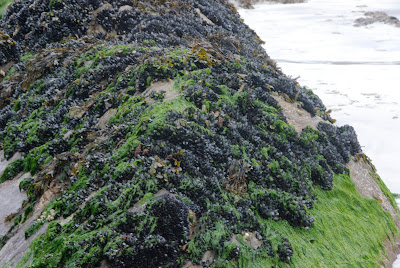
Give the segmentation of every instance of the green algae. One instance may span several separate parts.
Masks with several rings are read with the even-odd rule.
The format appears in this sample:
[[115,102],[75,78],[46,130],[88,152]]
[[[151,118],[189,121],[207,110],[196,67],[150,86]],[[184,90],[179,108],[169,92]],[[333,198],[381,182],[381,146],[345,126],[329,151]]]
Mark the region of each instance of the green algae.
[[[334,188],[330,191],[315,189],[318,201],[310,211],[315,220],[315,224],[310,228],[293,227],[286,221],[274,221],[258,218],[262,226],[262,235],[272,240],[276,239],[280,240],[279,236],[273,235],[276,231],[285,236],[293,246],[294,253],[289,263],[290,267],[351,267],[380,267],[379,261],[386,257],[383,242],[388,240],[395,244],[393,237],[399,237],[393,220],[390,214],[382,209],[377,200],[364,198],[356,189],[353,183],[347,175],[334,175]],[[198,240],[194,239],[189,242],[189,251],[199,259],[205,250],[213,250],[217,257],[213,267],[287,267],[288,264],[248,246],[239,235],[235,238],[240,242],[240,249],[238,262],[228,261],[227,255],[237,246],[228,240],[222,247],[218,242],[222,237],[229,238],[233,235],[228,231],[223,223],[217,223],[214,228],[209,229],[201,238],[207,247],[202,250]],[[276,247],[273,251],[278,251]]]
[[[392,237],[399,237],[394,222],[390,214],[382,209],[381,205],[375,200],[362,197],[355,187],[348,175],[335,175],[334,184],[332,191],[316,190],[318,201],[310,211],[315,220],[314,226],[307,230],[303,228],[294,228],[286,222],[278,221],[267,221],[260,219],[265,225],[267,229],[275,230],[285,236],[293,246],[294,253],[289,264],[292,267],[379,267],[379,261],[385,253],[383,242],[388,239],[393,243]],[[258,259],[247,267],[268,267],[271,262]],[[287,267],[284,263],[274,262],[272,264],[282,267]]]
[[[125,187],[120,197],[113,201],[106,202],[105,206],[100,206],[101,193],[111,187],[106,186],[95,194],[91,200],[82,208],[77,211],[73,219],[61,227],[59,221],[51,221],[45,233],[40,235],[32,242],[28,251],[18,264],[17,267],[49,267],[58,266],[63,263],[67,266],[72,265],[77,268],[83,265],[94,265],[101,261],[101,257],[108,252],[113,253],[117,245],[125,242],[112,228],[127,220],[124,215],[124,211],[133,205],[133,201],[144,195],[136,185],[130,187]],[[79,219],[83,217],[87,214],[98,215],[104,212],[104,210],[112,212],[106,220],[97,222],[97,229],[92,231],[86,228],[84,224],[80,224]],[[140,233],[144,227],[155,223],[154,218],[148,217],[143,217],[138,219],[137,233]],[[35,232],[40,227],[33,225],[29,231],[29,235]],[[53,209],[57,209],[58,203],[54,202],[48,206]],[[83,241],[92,245],[81,247],[80,244]],[[32,255],[33,260],[29,260]],[[91,217],[91,221],[95,220]]]
[[25,171],[29,172],[33,175],[39,170],[40,170],[41,166],[49,162],[52,158],[48,152],[49,152],[49,147],[51,146],[52,142],[48,142],[40,146],[34,148],[30,151],[29,152],[27,156],[25,157],[24,166]]
[[[128,189],[112,202],[106,202],[103,208],[98,201],[89,201],[88,205],[78,210],[74,219],[62,228],[56,221],[50,225],[46,233],[41,235],[32,244],[28,256],[34,256],[28,267],[56,266],[62,264],[67,265],[96,265],[106,253],[121,247],[124,242],[120,237],[103,236],[104,232],[113,233],[112,226],[118,223],[111,221],[121,216],[124,222],[123,212],[134,204],[133,200],[141,200],[142,204],[151,200],[157,188],[146,186],[146,193],[131,195],[132,189]],[[130,174],[132,169],[140,165],[128,161],[137,147],[142,144],[140,137],[145,136],[152,136],[156,132],[162,132],[166,125],[165,123],[171,112],[183,113],[189,109],[193,109],[205,113],[185,98],[180,97],[164,102],[158,101],[153,104],[148,105],[142,96],[122,98],[122,104],[117,109],[116,115],[110,120],[110,124],[121,125],[129,121],[129,131],[126,135],[126,141],[116,149],[113,155],[113,160],[117,163],[115,168],[112,172],[114,179]],[[199,233],[188,245],[188,252],[191,259],[199,261],[207,250],[213,251],[216,257],[214,267],[265,267],[274,264],[281,266],[285,263],[275,257],[270,257],[265,248],[256,250],[248,246],[239,233],[237,239],[241,249],[237,251],[237,244],[229,240],[236,234],[223,222],[217,221],[211,228]],[[292,239],[291,229],[301,231],[305,235],[318,227],[312,227],[308,231],[290,226],[286,221],[266,221],[259,218],[260,223],[265,224],[264,236],[271,240],[273,256],[280,250],[278,246],[283,240],[281,236],[275,234],[275,230],[286,236],[297,251],[295,243]],[[225,87],[218,87],[219,101],[215,104],[206,101],[208,112],[224,104],[234,105],[238,103],[245,110],[245,99],[249,93],[242,92],[230,94]],[[258,103],[262,107],[264,112],[276,118],[273,125],[265,125],[260,127],[274,130],[284,141],[295,136],[294,128],[277,118],[277,109]],[[273,190],[265,192],[250,189],[250,198],[255,200],[267,196],[282,203],[283,207],[288,211],[295,212],[299,204],[292,200],[292,196],[288,194],[283,194]],[[108,224],[97,223],[95,231],[86,230],[83,226],[76,229],[72,224],[78,224],[80,218],[103,213],[106,211],[115,211],[109,218]],[[224,193],[225,204],[221,205],[209,204],[209,212],[215,212],[222,211],[232,213],[240,222],[240,214],[235,207],[234,202],[235,196],[230,193]],[[78,180],[70,186],[69,193],[85,188],[90,181],[90,176],[83,167],[79,172]],[[44,149],[36,152],[30,151],[27,162],[28,168],[33,174],[37,169],[38,164],[43,162]],[[154,218],[145,217],[140,219],[136,231],[139,236],[146,224],[150,226],[150,234],[157,224]],[[287,159],[271,161],[267,166],[273,174],[281,174],[282,166],[288,166]],[[176,78],[174,89],[178,90],[195,82],[187,76]],[[245,146],[234,145],[232,149],[233,154],[240,159],[248,159]],[[71,203],[61,211],[64,217],[69,216],[79,208],[76,203]],[[259,153],[268,160],[274,149],[263,147]],[[25,233],[28,237],[35,233],[42,225],[34,225]],[[313,133],[303,139],[307,144],[319,138]],[[319,202],[330,203],[321,196],[325,191],[316,190]],[[210,74],[209,69],[195,71],[190,75]],[[191,122],[197,129],[210,134],[210,130],[204,127]],[[281,175],[288,181],[295,181],[288,171]],[[79,139],[74,137],[69,141],[72,148],[78,143]],[[78,130],[83,128],[83,121],[74,128]],[[85,241],[85,247],[79,248],[80,241]],[[128,203],[125,198],[129,196],[134,199]],[[318,207],[318,203],[311,212],[312,216]],[[27,256],[19,265],[28,262]],[[237,260],[232,259],[232,254],[237,255]],[[101,237],[102,244],[97,242],[98,237]],[[103,170],[104,176],[109,170]],[[258,162],[254,159],[253,167]],[[128,250],[123,254],[131,254]],[[51,256],[45,260],[44,256]],[[296,260],[294,254],[292,261]]]
[[75,58],[74,64],[76,68],[76,77],[79,78],[88,72],[88,70],[93,69],[99,68],[99,62],[103,59],[111,56],[117,54],[121,54],[126,55],[132,52],[136,53],[136,50],[140,48],[132,45],[114,45],[110,46],[102,45],[98,45],[90,50]]
[[[92,99],[95,103],[89,111],[104,112],[104,102],[112,100],[110,106],[116,109],[116,114],[109,122],[109,126],[115,127],[116,138],[111,135],[107,145],[108,152],[113,155],[104,166],[93,169],[88,162],[79,168],[79,172],[60,198],[47,206],[56,211],[57,218],[73,216],[70,222],[62,226],[59,221],[52,221],[47,230],[32,242],[29,251],[19,265],[31,267],[78,266],[95,266],[104,258],[111,260],[132,256],[134,249],[126,247],[124,233],[116,230],[119,226],[131,222],[127,212],[135,203],[146,204],[146,210],[133,216],[134,232],[139,238],[142,234],[153,235],[158,219],[149,213],[156,192],[175,183],[176,188],[188,195],[200,192],[207,205],[204,215],[199,216],[200,226],[193,239],[189,241],[178,261],[181,265],[186,258],[199,262],[208,249],[215,255],[214,267],[266,267],[274,265],[285,266],[292,251],[285,239],[289,239],[295,253],[289,264],[302,266],[304,257],[299,257],[313,238],[296,245],[299,241],[310,234],[322,240],[323,236],[318,237],[311,232],[327,233],[335,226],[353,229],[355,218],[343,225],[339,216],[334,225],[328,225],[322,220],[308,230],[292,226],[311,226],[310,214],[317,219],[320,214],[334,217],[343,209],[357,210],[360,206],[373,215],[386,216],[378,207],[368,210],[370,201],[356,198],[352,202],[353,189],[347,191],[341,177],[335,177],[336,185],[331,194],[316,188],[309,179],[314,172],[319,180],[325,180],[326,160],[322,155],[314,155],[315,164],[302,167],[304,179],[301,186],[294,174],[299,173],[300,165],[281,155],[277,157],[277,149],[264,143],[263,147],[254,149],[244,145],[233,145],[227,148],[235,159],[228,163],[217,163],[219,159],[209,159],[211,164],[223,171],[239,163],[252,169],[268,169],[271,174],[266,178],[256,178],[266,184],[257,187],[250,176],[247,191],[239,196],[227,191],[227,179],[223,177],[209,188],[217,187],[206,193],[199,191],[200,187],[211,182],[204,178],[185,173],[164,175],[172,170],[166,163],[178,150],[170,151],[172,147],[159,152],[165,154],[162,177],[158,177],[146,168],[156,161],[142,156],[140,151],[148,145],[153,137],[162,137],[165,132],[177,137],[186,131],[197,137],[216,137],[215,132],[230,133],[228,127],[219,121],[219,129],[213,128],[210,114],[228,109],[241,111],[255,110],[268,119],[256,125],[275,146],[284,145],[290,140],[313,146],[321,136],[318,130],[308,129],[300,139],[292,127],[286,123],[280,114],[279,109],[261,101],[254,96],[255,89],[243,87],[234,90],[213,78],[213,72],[218,66],[208,51],[183,49],[162,50],[155,47],[140,48],[133,46],[107,46],[96,46],[75,59],[72,85],[66,94],[66,98],[77,97],[85,79],[102,69],[105,60],[115,55],[126,56],[140,54],[140,63],[134,68],[115,74],[116,78],[107,82],[105,90],[100,90],[84,101],[86,106]],[[28,144],[34,148],[28,151],[24,168],[33,174],[53,158],[49,151],[53,144],[49,142],[35,147],[41,133],[46,131],[39,121],[45,113],[45,108],[38,108],[23,122],[7,133],[7,152],[15,151],[16,145],[10,134],[26,131]],[[174,89],[180,96],[168,101],[158,100],[151,104],[143,97],[138,95],[156,80],[174,79]],[[81,152],[85,132],[91,118],[85,114],[72,128],[76,131],[68,141],[70,153]],[[250,221],[255,217],[263,238],[263,246],[258,249],[251,248],[244,240],[241,231],[258,228],[241,215],[249,216]],[[304,267],[312,267],[313,263],[324,264],[326,243],[322,243],[310,253],[312,255]],[[44,81],[37,81],[30,87],[28,105],[42,104],[43,100],[34,97],[44,91]],[[272,202],[279,207],[280,218],[268,215],[262,218],[256,207],[266,202]],[[95,183],[96,175],[110,185],[103,186],[90,200],[82,199],[89,196],[88,189]],[[28,238],[39,230],[43,222],[32,224],[25,234]],[[191,95],[184,97],[185,89],[201,85],[208,93],[198,90]],[[267,188],[276,182],[288,185],[288,192]],[[336,200],[334,196],[343,193],[334,216],[329,205]],[[228,71],[243,67],[243,61],[222,65]],[[310,209],[304,204],[311,203],[315,198],[326,205]],[[386,217],[387,224],[382,227],[373,219],[372,225],[395,232],[390,224],[390,219]],[[151,237],[139,246],[160,244],[157,238]],[[375,239],[365,241],[370,247],[380,245],[382,240]],[[240,203],[252,202],[245,214]],[[370,250],[369,262],[380,257]],[[220,195],[218,202],[208,200],[211,195]],[[345,242],[350,244],[359,237],[352,238],[347,241],[338,240],[339,244]],[[215,93],[217,100],[209,100],[207,94]],[[193,202],[189,197],[183,196],[189,207]],[[62,125],[66,125],[73,120],[66,116]],[[299,192],[305,184],[310,192]],[[171,116],[182,117],[175,121],[168,120]],[[351,260],[358,261],[357,256],[352,252]],[[339,254],[333,256],[332,260],[340,260]],[[159,147],[171,146],[163,141]],[[19,101],[14,110],[22,109]],[[280,221],[264,220],[269,217]],[[153,41],[143,45],[155,45]],[[345,206],[348,199],[352,204]],[[197,147],[204,147],[210,144],[203,144]],[[237,242],[231,241],[235,235]],[[192,215],[192,224],[196,223]],[[152,155],[156,160],[159,155]],[[24,211],[29,213],[29,207]]]
[[[146,103],[142,97],[130,97],[118,108],[115,116],[110,119],[110,123],[120,124],[126,121],[134,122],[134,124],[130,123],[130,131],[127,135],[126,142],[119,147],[114,153],[114,160],[119,161],[131,154],[141,143],[138,139],[139,134],[152,135],[161,129],[165,126],[164,122],[171,112],[176,112],[180,113],[195,106],[192,103],[181,97],[178,97],[168,101],[162,102],[157,102],[149,106]],[[174,90],[178,90],[182,84],[182,82],[174,85]],[[129,120],[135,117],[139,119],[136,120]]]
[[0,20],[4,15],[5,13],[7,8],[10,4],[14,2],[13,0],[0,0]]
[[43,225],[44,223],[44,221],[34,221],[28,228],[25,232],[25,239],[27,239],[38,232]]
[[21,56],[21,61],[24,62],[33,57],[34,55],[35,57],[35,53],[31,52],[28,52]]
[[17,175],[24,170],[24,165],[23,167],[24,159],[17,159],[9,164],[4,171],[1,177],[0,178],[0,183],[13,178]]
[[15,67],[11,67],[8,71],[6,76],[4,78],[3,77],[1,81],[3,82],[4,81],[8,81],[16,71]]
[[390,191],[380,177],[380,176],[375,173],[370,175],[376,180],[378,185],[384,194],[388,199],[390,203],[397,213],[398,211],[399,213],[398,203],[397,205],[396,199],[395,201],[396,196],[390,192]]

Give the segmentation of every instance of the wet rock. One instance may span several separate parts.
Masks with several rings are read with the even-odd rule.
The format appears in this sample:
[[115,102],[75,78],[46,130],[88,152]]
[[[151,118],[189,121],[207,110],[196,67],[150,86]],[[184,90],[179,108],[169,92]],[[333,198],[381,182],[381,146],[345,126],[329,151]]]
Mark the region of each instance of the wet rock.
[[368,12],[364,13],[365,17],[359,18],[357,18],[354,22],[354,26],[356,27],[367,26],[374,23],[382,23],[395,26],[396,27],[400,27],[400,22],[398,18],[391,16],[387,15],[387,13],[380,11],[375,11],[373,12]]
[[[314,222],[309,211],[315,201],[314,188],[332,189],[333,173],[345,173],[350,156],[361,152],[354,129],[347,126],[338,128],[329,123],[322,123],[326,110],[320,99],[313,93],[282,73],[262,48],[262,40],[242,22],[233,6],[222,0],[210,1],[91,1],[87,2],[65,1],[29,0],[13,3],[1,24],[1,29],[25,50],[22,58],[15,54],[14,74],[0,83],[5,100],[0,104],[0,137],[6,158],[20,151],[24,156],[24,169],[36,175],[21,186],[28,193],[31,228],[20,224],[0,255],[8,253],[17,239],[32,236],[44,222],[50,221],[50,228],[33,244],[25,265],[40,262],[43,267],[77,265],[97,267],[105,260],[112,267],[179,267],[185,260],[196,266],[203,260],[210,265],[223,257],[234,265],[238,263],[240,250],[230,240],[236,234],[242,234],[248,250],[265,252],[273,258],[288,262],[293,252],[289,241],[278,232],[262,232],[264,220],[284,220],[294,227],[309,228]],[[279,93],[292,103],[287,103],[275,98]],[[301,123],[295,124],[298,113],[304,113]],[[299,105],[289,113],[285,104]],[[228,246],[224,254],[218,250]],[[18,233],[28,229],[27,235]],[[46,209],[41,216],[36,213]]]

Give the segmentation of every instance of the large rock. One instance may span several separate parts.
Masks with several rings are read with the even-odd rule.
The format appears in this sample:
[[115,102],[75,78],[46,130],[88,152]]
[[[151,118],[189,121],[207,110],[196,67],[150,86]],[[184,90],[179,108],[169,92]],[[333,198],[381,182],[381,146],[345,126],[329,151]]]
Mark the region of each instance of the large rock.
[[[398,235],[393,218],[382,210],[379,200],[362,199],[348,176],[348,163],[362,153],[354,130],[351,126],[336,127],[318,96],[283,74],[262,48],[260,38],[242,22],[233,5],[221,0],[135,1],[66,1],[28,0],[13,3],[1,23],[1,29],[25,52],[20,61],[18,51],[11,52],[13,72],[0,83],[1,94],[7,98],[0,103],[0,141],[6,159],[20,151],[21,170],[31,173],[32,179],[25,180],[21,188],[25,193],[17,193],[15,178],[2,186],[16,194],[15,198],[26,194],[28,201],[15,213],[16,223],[1,240],[0,265],[38,267],[119,267],[236,266],[301,265],[304,261],[312,265],[329,266],[347,262],[377,264],[386,239]],[[326,245],[345,243],[346,254],[339,254]],[[15,211],[14,207],[4,206],[0,211]],[[390,192],[383,191],[389,201],[392,197]],[[353,222],[365,225],[358,230]],[[390,203],[394,216],[398,210]],[[346,216],[338,212],[346,208]],[[367,217],[372,220],[365,226]]]

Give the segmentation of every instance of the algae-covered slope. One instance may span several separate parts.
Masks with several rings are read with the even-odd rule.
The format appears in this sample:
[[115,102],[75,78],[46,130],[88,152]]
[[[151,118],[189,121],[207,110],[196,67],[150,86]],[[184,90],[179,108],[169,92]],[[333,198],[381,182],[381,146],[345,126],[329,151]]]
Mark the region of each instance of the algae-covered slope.
[[[336,127],[319,98],[282,73],[264,51],[256,34],[243,24],[233,6],[223,1],[37,1],[18,1],[11,5],[1,23],[0,47],[2,76],[0,86],[0,135],[5,158],[14,157],[2,174],[0,181],[19,180],[20,191],[26,193],[26,199],[18,210],[7,215],[1,244],[0,263],[5,266],[32,267],[185,267],[208,266],[216,267],[321,266],[331,266],[336,263],[367,267],[385,263],[385,243],[393,243],[398,234],[395,224],[398,209],[386,189],[377,200],[363,198],[352,183],[348,164],[352,158],[365,161],[352,126]],[[289,125],[300,115],[317,118],[312,126]],[[288,113],[280,95],[300,111]],[[16,183],[0,187],[0,194],[6,194]],[[380,202],[391,207],[393,216],[382,209]]]

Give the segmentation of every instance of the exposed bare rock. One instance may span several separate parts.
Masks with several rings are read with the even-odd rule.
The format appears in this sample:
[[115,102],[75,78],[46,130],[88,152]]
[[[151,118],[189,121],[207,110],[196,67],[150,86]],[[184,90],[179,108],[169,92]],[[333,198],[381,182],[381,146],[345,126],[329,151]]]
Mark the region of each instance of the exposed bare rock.
[[[255,249],[256,249],[262,246],[262,241],[257,238],[257,234],[254,232],[244,232],[241,234],[245,243],[246,241],[246,244]],[[232,237],[232,241],[236,243],[237,247],[241,245],[239,241],[237,239],[237,235],[235,235]]]
[[[80,266],[89,267],[179,267],[186,261],[186,267],[225,265],[242,266],[246,256],[256,256],[281,266],[297,266],[294,256],[303,254],[291,239],[293,232],[315,227],[322,239],[327,227],[314,220],[312,207],[315,202],[330,202],[329,195],[321,194],[317,187],[327,191],[333,189],[334,174],[342,174],[348,182],[346,165],[352,157],[362,153],[354,129],[349,126],[337,127],[324,121],[329,119],[324,105],[316,95],[283,73],[264,51],[260,38],[244,24],[237,11],[227,0],[186,0],[170,1],[148,0],[122,1],[27,0],[14,2],[0,22],[0,28],[10,36],[0,50],[7,53],[10,45],[24,48],[23,61],[15,50],[4,63],[14,62],[13,74],[0,82],[1,91],[6,98],[0,105],[0,139],[7,158],[20,151],[24,157],[8,167],[3,180],[13,179],[24,170],[36,175],[20,185],[30,199],[18,213],[16,224],[0,241],[0,265],[14,267],[19,260],[23,266],[58,267]],[[387,228],[372,234],[347,222],[340,228],[353,231],[355,235],[346,240],[354,247],[350,261],[357,258],[358,249],[383,247],[380,239],[386,237]],[[375,226],[387,226],[389,231],[395,229],[393,221],[372,200],[377,215],[384,215],[384,219],[363,214]],[[343,259],[326,257],[330,252],[325,248],[318,248],[319,258],[329,260],[328,267]],[[284,222],[283,229],[264,226],[272,220]],[[376,235],[362,246],[357,240],[361,235]],[[380,259],[379,252],[375,251],[371,262]],[[333,217],[329,207],[321,210]],[[375,200],[385,202],[379,194]],[[305,239],[306,246],[315,241]]]
[[115,115],[117,111],[116,109],[110,109],[98,120],[100,121],[96,124],[96,128],[97,127],[101,129],[105,129],[106,127],[106,126],[111,118],[111,117],[115,116]]
[[16,214],[21,207],[22,203],[27,197],[27,196],[24,192],[20,192],[19,185],[20,182],[27,177],[29,177],[29,172],[17,179],[12,180],[8,180],[0,184],[0,203],[2,204],[0,207],[0,236],[5,235],[10,228],[13,224],[13,219],[5,221],[5,218],[14,214]]
[[157,82],[153,83],[143,92],[140,95],[145,97],[148,103],[154,103],[156,99],[161,98],[164,100],[162,101],[168,101],[176,98],[180,96],[179,92],[173,88],[174,86],[174,81],[168,81],[164,82]]
[[202,268],[204,267],[200,265],[196,265],[191,262],[192,261],[187,261],[183,266],[183,268]]
[[109,268],[110,267],[106,260],[103,260],[98,268]]
[[[392,267],[393,263],[397,258],[397,257],[400,252],[400,239],[396,237],[391,237],[391,241],[389,238],[384,241],[383,243],[385,250],[385,254],[382,254],[382,258],[384,261],[384,263],[382,265],[385,267]],[[385,255],[386,253],[387,257]]]
[[[99,34],[97,33],[107,34],[107,32],[97,21],[98,14],[104,10],[109,10],[113,9],[112,5],[108,3],[106,3],[102,5],[93,12],[93,20],[90,22],[89,27],[90,25],[88,32],[90,34]],[[126,10],[127,8],[126,6],[122,6],[120,9],[120,11]]]
[[287,102],[282,96],[273,96],[278,102],[281,107],[284,114],[287,120],[290,125],[294,126],[296,132],[300,133],[306,126],[310,126],[316,129],[319,122],[323,122],[324,120],[318,116],[313,116],[305,110],[294,103]]
[[[350,171],[350,176],[356,187],[359,192],[365,197],[369,198],[373,198],[380,203],[383,209],[389,212],[392,216],[398,230],[400,230],[400,223],[399,218],[398,209],[392,206],[388,197],[384,194],[377,181],[379,178],[372,166],[368,163],[362,158],[359,159],[353,158],[347,165]],[[383,257],[385,267],[390,267],[397,258],[397,256],[400,252],[400,242],[399,238],[392,237],[392,241],[388,239],[384,242],[385,252],[389,258]]]
[[202,13],[201,13],[200,9],[197,8],[196,11],[199,15],[201,19],[205,21],[207,24],[214,25],[214,23],[209,19]]
[[[354,157],[347,165],[350,171],[350,176],[358,191],[364,196],[368,198],[373,198],[379,202],[384,210],[388,211],[392,216],[399,231],[400,229],[400,223],[397,209],[392,206],[388,198],[383,192],[377,182],[378,176],[370,164],[364,161],[362,158],[358,160]],[[323,119],[317,116],[313,117],[306,111],[295,104],[287,101],[281,96],[274,96],[280,105],[285,116],[286,116],[288,123],[295,127],[296,132],[300,133],[307,126],[317,127],[318,123],[324,121]],[[400,242],[398,238],[392,237],[392,241],[388,239],[384,242],[385,249],[388,259],[386,256],[382,258],[384,261],[383,265],[386,267],[391,267],[392,263],[396,260],[397,256],[400,252]]]
[[388,211],[392,216],[395,222],[398,229],[400,230],[400,221],[399,221],[397,208],[393,207],[388,199],[379,186],[377,180],[378,176],[369,164],[365,162],[362,158],[358,161],[354,157],[347,165],[350,171],[350,176],[356,187],[359,192],[364,196],[368,198],[373,198],[379,202],[384,210]]
[[1,264],[8,264],[8,267],[16,267],[18,261],[24,256],[28,249],[31,242],[38,236],[46,231],[48,223],[46,223],[33,235],[27,239],[25,239],[25,232],[34,221],[42,212],[42,210],[36,212],[24,223],[14,231],[12,236],[0,251],[0,256]]
[[4,152],[2,149],[0,152],[0,176],[2,175],[4,170],[5,170],[8,165],[9,164],[16,160],[21,158],[22,157],[21,153],[18,152],[13,155],[9,160],[5,159]]
[[202,259],[202,262],[207,265],[207,264],[211,264],[215,258],[214,252],[210,250],[209,250],[205,252]]

